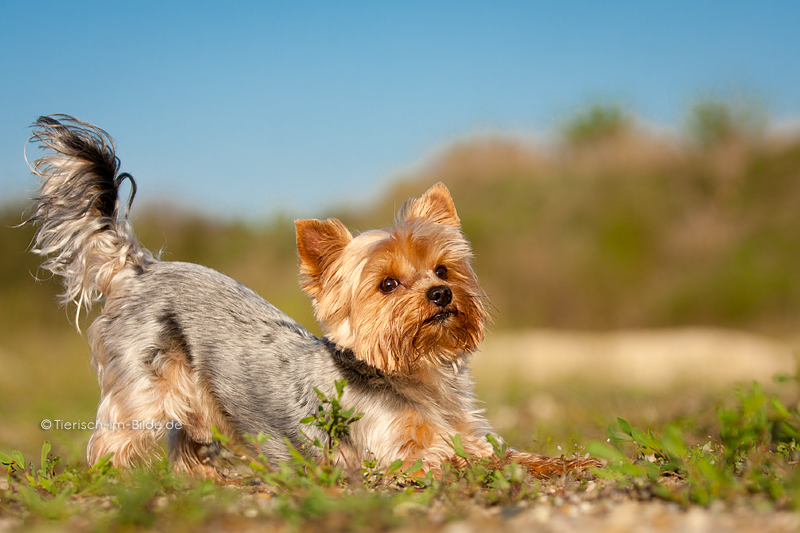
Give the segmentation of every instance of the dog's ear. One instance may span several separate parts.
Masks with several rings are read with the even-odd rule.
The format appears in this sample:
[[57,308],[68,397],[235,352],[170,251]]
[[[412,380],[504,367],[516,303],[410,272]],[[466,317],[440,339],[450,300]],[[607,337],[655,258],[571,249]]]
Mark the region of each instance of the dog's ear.
[[448,190],[444,184],[440,182],[433,186],[418,199],[411,199],[407,201],[399,211],[396,219],[398,223],[410,221],[414,219],[422,219],[431,221],[435,223],[445,224],[460,228],[460,221],[456,211],[454,203]]
[[341,255],[342,251],[353,238],[347,228],[338,219],[330,219],[323,221],[312,219],[310,220],[295,220],[297,247],[300,265],[301,287],[309,296],[316,297],[321,288],[320,283],[326,269]]

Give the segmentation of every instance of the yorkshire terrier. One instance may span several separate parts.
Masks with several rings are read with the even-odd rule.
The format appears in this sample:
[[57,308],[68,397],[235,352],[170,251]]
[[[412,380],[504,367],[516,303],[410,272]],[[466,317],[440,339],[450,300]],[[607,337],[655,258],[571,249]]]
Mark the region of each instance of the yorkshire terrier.
[[[364,414],[341,442],[335,461],[356,468],[369,459],[384,467],[400,458],[407,468],[421,460],[422,471],[440,472],[444,462],[459,462],[450,439],[458,433],[465,451],[475,457],[518,462],[540,478],[601,465],[593,458],[554,458],[514,451],[497,458],[488,437],[493,430],[476,405],[467,359],[480,345],[488,319],[487,302],[471,266],[472,253],[447,187],[439,183],[402,206],[392,227],[353,235],[338,219],[295,221],[302,290],[308,295],[326,337],[318,339],[244,285],[210,268],[188,263],[162,261],[138,244],[127,216],[137,188],[131,175],[120,172],[113,139],[99,128],[64,115],[41,117],[33,126],[31,140],[49,152],[34,162],[32,172],[42,178],[40,191],[25,221],[38,225],[31,251],[46,258],[41,267],[63,278],[62,303],[75,302],[78,316],[103,300],[103,310],[87,331],[101,392],[95,427],[86,451],[91,464],[112,453],[112,464],[123,468],[158,455],[157,440],[166,433],[169,455],[176,469],[212,477],[222,475],[215,459],[212,427],[244,446],[243,435],[270,434],[259,450],[273,463],[290,459],[287,441],[300,450],[304,438],[323,437],[318,427],[301,427],[300,420],[314,414],[321,403],[313,388],[332,396],[335,380],[348,380],[341,403]],[[126,179],[132,185],[129,199],[123,202],[117,191]],[[311,458],[321,458],[316,447],[304,447]]]

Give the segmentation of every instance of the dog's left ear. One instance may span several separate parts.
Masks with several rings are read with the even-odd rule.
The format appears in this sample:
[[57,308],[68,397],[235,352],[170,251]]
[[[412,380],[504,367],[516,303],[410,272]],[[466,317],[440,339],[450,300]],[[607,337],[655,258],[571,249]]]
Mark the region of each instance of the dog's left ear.
[[399,211],[397,217],[398,222],[409,221],[413,219],[422,219],[429,220],[435,223],[445,224],[460,228],[460,220],[457,214],[453,200],[447,188],[443,183],[439,182],[433,186],[418,199],[412,199],[407,201]]

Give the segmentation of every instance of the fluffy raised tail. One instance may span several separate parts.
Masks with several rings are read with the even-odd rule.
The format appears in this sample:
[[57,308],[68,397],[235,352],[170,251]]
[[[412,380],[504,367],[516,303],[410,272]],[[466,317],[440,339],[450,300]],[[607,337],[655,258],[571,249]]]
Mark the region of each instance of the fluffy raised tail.
[[[30,142],[50,152],[34,161],[31,170],[43,180],[26,222],[39,225],[30,251],[47,258],[41,267],[63,278],[64,291],[60,296],[61,304],[76,302],[76,326],[83,308],[87,311],[112,289],[114,280],[125,271],[132,272],[142,267],[153,258],[146,250],[140,248],[128,220],[128,214],[136,189],[134,179],[127,173],[118,174],[119,160],[116,156],[114,141],[104,130],[65,115],[53,115],[39,118],[33,125]],[[118,188],[126,178],[132,186],[130,198],[121,211]]]

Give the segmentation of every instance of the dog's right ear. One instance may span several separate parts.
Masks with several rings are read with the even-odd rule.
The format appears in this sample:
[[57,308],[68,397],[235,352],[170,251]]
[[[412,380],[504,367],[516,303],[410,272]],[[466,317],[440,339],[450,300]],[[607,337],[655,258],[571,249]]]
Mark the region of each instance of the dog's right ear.
[[320,292],[324,275],[329,266],[339,257],[346,246],[352,241],[353,237],[346,227],[338,219],[330,219],[323,221],[312,219],[310,220],[295,220],[297,247],[300,264],[301,289],[314,299]]
[[403,205],[396,218],[396,223],[406,222],[413,219],[420,219],[442,224],[450,225],[460,229],[460,221],[456,211],[454,203],[448,189],[443,183],[439,182],[426,191],[419,199],[410,199]]

